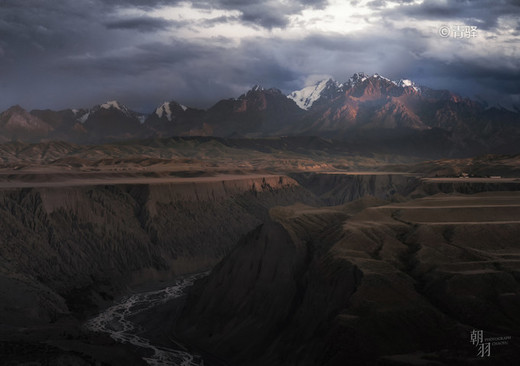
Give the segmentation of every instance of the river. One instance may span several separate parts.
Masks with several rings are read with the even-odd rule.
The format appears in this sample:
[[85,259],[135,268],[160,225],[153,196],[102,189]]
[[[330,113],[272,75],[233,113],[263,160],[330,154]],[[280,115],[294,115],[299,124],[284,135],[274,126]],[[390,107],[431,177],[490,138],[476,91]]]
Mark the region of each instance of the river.
[[158,290],[133,294],[124,298],[118,303],[108,308],[98,315],[86,322],[85,327],[91,331],[108,333],[115,340],[122,343],[129,343],[141,350],[140,354],[146,354],[143,358],[149,365],[158,366],[204,366],[204,361],[200,355],[193,354],[188,352],[180,345],[174,348],[169,348],[152,344],[148,339],[139,334],[141,327],[130,319],[143,311],[147,311],[167,302],[185,295],[185,290],[194,284],[194,281],[207,275],[208,272],[191,275],[180,278],[171,286]]

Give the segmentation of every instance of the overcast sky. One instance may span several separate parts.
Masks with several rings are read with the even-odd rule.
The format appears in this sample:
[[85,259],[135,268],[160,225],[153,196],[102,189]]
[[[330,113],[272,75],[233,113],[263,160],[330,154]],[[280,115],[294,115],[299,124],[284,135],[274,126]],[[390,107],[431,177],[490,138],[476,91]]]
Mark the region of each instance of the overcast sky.
[[465,96],[482,98],[507,105],[520,104],[520,0],[358,0],[352,1],[302,0],[266,1],[258,3],[248,0],[183,1],[155,0],[0,0],[0,111],[18,103],[27,109],[46,108],[90,107],[108,100],[117,99],[134,110],[149,112],[162,102],[174,100],[190,106],[209,107],[221,98],[237,97],[255,84],[278,88],[287,93],[329,76],[343,83],[355,72],[378,73],[392,79],[411,79],[419,84],[441,89],[449,89]]

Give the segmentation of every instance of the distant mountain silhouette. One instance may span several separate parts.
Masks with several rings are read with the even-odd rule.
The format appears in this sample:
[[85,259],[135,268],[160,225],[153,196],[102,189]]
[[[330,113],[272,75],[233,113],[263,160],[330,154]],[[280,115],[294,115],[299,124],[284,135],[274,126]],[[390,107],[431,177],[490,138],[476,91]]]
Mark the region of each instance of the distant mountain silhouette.
[[356,73],[342,84],[329,78],[285,96],[279,89],[265,89],[257,85],[237,98],[221,100],[206,110],[187,107],[173,101],[163,103],[148,116],[132,111],[117,101],[112,101],[87,109],[69,109],[60,111],[42,110],[26,111],[19,106],[12,107],[0,114],[0,141],[20,140],[30,142],[57,140],[79,143],[97,143],[117,140],[177,136],[253,137],[288,136],[315,136],[345,141],[354,147],[368,150],[372,148],[401,153],[428,152],[449,155],[516,152],[520,128],[520,113],[501,108],[488,108],[483,104],[457,95],[447,90],[434,90],[405,79],[394,81],[377,74]]

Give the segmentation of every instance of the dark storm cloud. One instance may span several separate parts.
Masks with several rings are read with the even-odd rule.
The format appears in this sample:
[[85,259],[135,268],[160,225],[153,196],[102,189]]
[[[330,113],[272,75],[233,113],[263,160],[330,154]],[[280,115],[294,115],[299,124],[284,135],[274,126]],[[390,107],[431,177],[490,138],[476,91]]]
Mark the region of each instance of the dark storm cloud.
[[[231,48],[225,46],[231,41],[225,39],[209,44],[195,44],[185,41],[173,41],[169,43],[148,43],[135,48],[133,53],[113,55],[93,60],[67,60],[64,64],[73,69],[90,70],[101,75],[127,75],[123,78],[106,79],[108,87],[116,97],[119,92],[127,97],[124,102],[138,104],[144,111],[152,110],[158,102],[164,99],[174,99],[186,104],[205,108],[222,97],[236,97],[256,83],[268,87],[277,87],[286,92],[302,87],[302,83],[309,74],[327,72],[342,83],[356,71],[377,72],[392,79],[409,78],[420,84],[442,89],[446,88],[467,96],[478,94],[499,97],[500,93],[519,94],[520,79],[517,71],[505,69],[500,65],[490,63],[485,66],[478,66],[466,60],[460,59],[448,62],[421,55],[427,48],[422,39],[418,37],[413,29],[404,29],[400,34],[401,40],[395,41],[396,33],[373,35],[367,33],[348,37],[335,34],[315,34],[300,40],[289,40],[278,38],[252,38],[243,40],[239,46]],[[373,52],[366,52],[368,46]]]
[[275,1],[264,1],[258,2],[247,0],[220,0],[208,2],[196,2],[193,6],[208,7],[212,7],[222,9],[239,11],[241,13],[239,17],[244,23],[261,27],[268,29],[277,28],[285,28],[289,23],[289,16],[301,13],[301,11],[307,8],[315,8],[319,9],[324,7],[328,4],[328,0],[290,0],[283,3]]
[[241,18],[234,16],[221,16],[219,17],[212,18],[210,19],[206,19],[200,22],[199,23],[200,26],[205,27],[212,27],[221,24],[238,22]]
[[261,84],[267,87],[282,86],[298,77],[292,69],[278,61],[277,54],[268,51],[269,45],[260,40],[247,41],[239,47],[224,47],[231,41],[223,38],[214,40],[210,44],[196,44],[175,39],[167,43],[156,42],[140,45],[126,54],[117,53],[95,58],[91,57],[82,57],[64,60],[61,66],[65,72],[73,74],[79,69],[87,76],[86,80],[97,80],[103,78],[106,99],[125,97],[124,102],[148,112],[154,109],[160,101],[174,99],[190,106],[207,107],[224,97],[235,97],[243,93],[254,84]]
[[[275,85],[287,92],[300,88],[303,80],[310,74],[329,74],[339,81],[344,82],[355,72],[379,73],[394,80],[405,78],[411,79],[419,84],[438,89],[449,89],[468,98],[479,95],[493,103],[500,103],[504,105],[511,105],[512,97],[520,95],[520,62],[512,56],[505,56],[501,54],[490,54],[478,57],[463,57],[463,53],[448,60],[444,60],[437,54],[428,52],[430,39],[439,36],[422,33],[414,28],[395,29],[388,25],[385,32],[359,32],[354,35],[324,34],[314,34],[299,40],[270,39],[266,40],[251,40],[242,44],[242,51],[269,55],[269,65],[290,69],[292,73],[288,77],[275,81]],[[463,44],[456,40],[442,40],[448,42],[453,42],[453,47],[458,48]]]
[[[369,30],[346,36],[332,33],[327,34],[321,33],[307,36],[300,42],[295,44],[293,48],[301,48],[302,52],[300,56],[307,60],[312,60],[312,64],[306,65],[306,72],[318,71],[321,64],[325,70],[336,77],[341,77],[340,73],[344,73],[343,79],[338,79],[345,82],[349,72],[364,71],[371,73],[377,72],[390,77],[398,77],[407,71],[409,65],[417,61],[417,56],[427,50],[427,45],[424,40],[416,30],[407,28],[396,30],[388,27],[386,32],[373,32]],[[315,57],[310,57],[307,53]]]
[[394,8],[384,12],[385,16],[397,18],[412,17],[417,19],[440,20],[452,21],[457,20],[464,20],[469,23],[476,24],[482,29],[491,29],[496,27],[499,17],[504,16],[516,16],[520,11],[520,2],[516,0],[449,0],[447,1],[425,1],[419,4],[416,4]]
[[417,84],[435,89],[447,89],[460,95],[483,101],[491,105],[499,105],[513,109],[515,105],[520,107],[520,71],[516,70],[497,68],[490,64],[486,65],[477,65],[462,59],[450,62],[443,61],[431,58],[424,58],[419,62],[411,64],[407,70],[406,77],[416,81]]
[[188,22],[175,21],[167,20],[163,18],[152,17],[144,16],[139,17],[135,17],[126,19],[120,19],[112,21],[105,23],[106,28],[109,29],[136,30],[142,32],[153,32],[167,29],[171,27],[177,27],[184,26],[188,25]]
[[150,8],[155,8],[159,6],[173,6],[183,2],[183,0],[92,0],[95,2],[99,3],[104,6],[108,8],[119,7],[129,7]]
[[100,22],[104,18],[104,14],[98,6],[84,6],[84,2],[73,3],[64,1],[49,2],[44,4],[42,1],[28,0],[0,5],[0,14],[2,34],[2,38],[9,46],[15,55],[31,49],[35,45],[40,45],[43,49],[64,52],[70,52],[69,46],[75,43],[79,46],[89,38],[98,38],[99,34],[91,36],[92,32],[99,31]]
[[124,52],[110,52],[96,56],[84,55],[64,59],[58,64],[62,70],[73,73],[79,70],[92,76],[101,77],[108,75],[128,76],[151,72],[151,73],[158,72],[166,68],[171,69],[181,66],[187,66],[191,65],[198,60],[207,59],[214,63],[217,59],[222,61],[222,55],[225,55],[225,50],[215,45],[211,47],[204,45],[199,45],[179,40],[172,39],[169,43],[154,42],[143,44],[130,48]]
[[241,18],[244,22],[251,23],[256,25],[260,25],[266,28],[273,28],[277,27],[281,28],[285,27],[288,23],[288,19],[287,15],[281,12],[277,11],[276,7],[271,7],[259,5],[254,3],[246,7],[242,8],[242,14]]
[[[213,102],[222,96],[231,96],[253,80],[274,86],[281,73],[291,75],[289,71],[279,67],[273,60],[263,61],[261,54],[253,61],[241,53],[239,48],[229,52],[219,47],[219,42],[227,43],[221,38],[200,45],[181,43],[173,38],[153,43],[143,37],[165,30],[169,27],[190,26],[184,23],[149,17],[138,18],[125,15],[124,10],[130,7],[159,10],[161,6],[177,4],[181,1],[143,0],[96,0],[84,1],[62,0],[55,1],[33,0],[2,0],[0,7],[0,75],[1,111],[14,103],[41,108],[61,108],[73,105],[84,106],[108,98],[120,98],[125,95],[138,94],[151,104],[152,97],[161,100],[170,96],[180,98],[184,95],[195,102],[196,95],[200,94],[199,104]],[[204,20],[206,27],[233,22],[243,22],[261,27],[285,26],[288,15],[300,12],[307,6],[317,7],[325,5],[325,1],[291,1],[281,10],[274,3],[258,5],[245,1],[216,1],[211,3],[197,2],[196,7],[205,5],[209,9],[238,10],[239,16],[226,16]],[[164,80],[169,78],[177,85],[167,85]],[[267,77],[271,68],[276,78]],[[248,71],[248,67],[255,67],[255,71]],[[134,90],[144,90],[144,95]],[[226,78],[231,85],[226,87]]]
[[[413,2],[415,0],[372,0],[367,3],[367,6],[374,9],[378,9],[384,7],[388,4],[408,4]],[[359,2],[352,1],[353,5],[357,5],[355,4]]]
[[455,62],[446,63],[441,61],[429,60],[428,64],[424,64],[415,68],[414,72],[418,71],[422,68],[422,73],[428,75],[429,78],[442,78],[444,79],[453,78],[457,80],[453,87],[463,94],[471,95],[470,82],[480,85],[481,88],[500,91],[506,94],[515,94],[520,95],[520,69],[514,69],[498,68],[491,64],[477,64],[464,60],[460,59]]
[[[299,14],[307,7],[319,8],[326,5],[326,1],[288,1],[282,6],[270,1],[256,4],[246,0],[201,2],[192,5],[202,9],[236,10],[236,12],[202,20],[195,25],[191,20],[175,21],[163,19],[158,15],[137,17],[144,9],[159,10],[161,6],[181,3],[176,1],[146,0],[94,0],[86,1],[0,0],[0,111],[18,103],[29,108],[87,107],[111,99],[118,99],[135,109],[148,112],[163,100],[176,100],[186,105],[208,107],[220,99],[239,96],[254,84],[279,88],[286,92],[301,88],[309,75],[329,74],[342,83],[356,71],[377,72],[392,79],[409,78],[429,87],[451,89],[464,95],[492,95],[496,100],[520,94],[520,65],[513,52],[488,53],[480,58],[454,57],[447,62],[442,56],[429,51],[433,43],[442,41],[458,49],[458,40],[440,39],[437,33],[428,34],[412,26],[396,28],[392,24],[403,19],[461,20],[471,16],[483,24],[495,27],[499,16],[519,14],[519,8],[514,1],[450,1],[451,11],[433,1],[411,6],[408,0],[392,1],[403,6],[384,10],[383,1],[375,0],[371,5],[386,18],[375,28],[344,35],[317,31],[298,38],[274,37],[270,29],[287,27],[290,15]],[[256,28],[258,36],[238,40],[212,36],[211,26],[238,23]],[[187,27],[195,29],[200,36],[192,40],[179,38],[177,32]],[[141,11],[127,12],[129,7],[138,7]],[[518,49],[518,43],[511,39],[511,47]],[[483,43],[494,43],[495,39],[482,39]]]
[[83,88],[83,70],[77,68],[73,75],[66,73],[59,67],[61,61],[70,57],[94,55],[126,42],[125,37],[121,35],[107,35],[105,24],[113,14],[113,8],[100,1],[51,1],[25,0],[21,1],[3,0],[0,6],[0,20],[1,46],[4,52],[0,57],[0,92],[2,96],[2,108],[17,104],[45,107],[45,102],[51,108],[75,94],[82,94],[77,88]]
[[385,0],[374,0],[367,3],[367,6],[378,9],[385,6],[386,2]]

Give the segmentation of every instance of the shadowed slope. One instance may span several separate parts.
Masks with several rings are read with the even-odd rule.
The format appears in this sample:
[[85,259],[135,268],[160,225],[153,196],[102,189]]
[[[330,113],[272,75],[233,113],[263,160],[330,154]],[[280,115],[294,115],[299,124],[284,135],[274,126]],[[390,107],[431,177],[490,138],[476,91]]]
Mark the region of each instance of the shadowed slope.
[[[385,205],[374,199],[366,199],[343,206],[317,209],[302,205],[271,209],[271,216],[281,224],[267,224],[250,233],[207,279],[199,283],[190,296],[176,330],[183,336],[238,365],[343,365],[351,362],[356,364],[411,365],[430,360],[445,364],[508,364],[520,355],[520,346],[514,336],[518,336],[520,300],[520,249],[517,239],[520,235],[519,194],[506,192],[464,196],[440,195],[398,204]],[[507,346],[493,348],[493,359],[477,359],[476,349],[469,341],[470,329],[483,329],[489,335],[514,337]],[[502,216],[510,216],[508,223],[497,222]],[[466,217],[457,216],[462,211]]]

